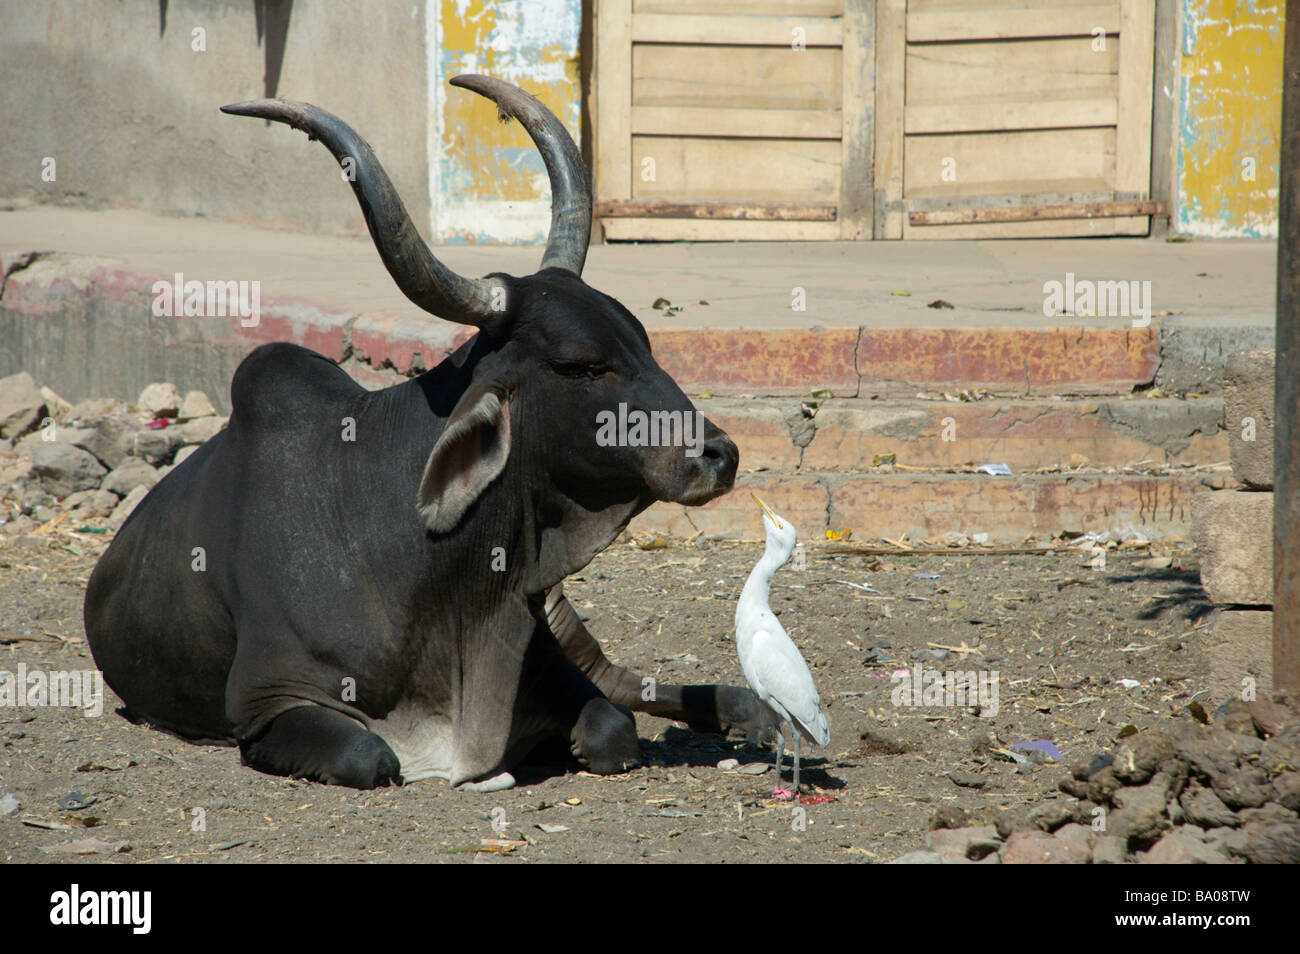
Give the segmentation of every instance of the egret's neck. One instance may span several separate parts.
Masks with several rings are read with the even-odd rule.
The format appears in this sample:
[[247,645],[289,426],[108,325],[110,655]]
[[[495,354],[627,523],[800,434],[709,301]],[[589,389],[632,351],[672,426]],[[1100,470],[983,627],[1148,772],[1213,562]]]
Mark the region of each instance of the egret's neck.
[[784,551],[778,546],[769,543],[762,557],[751,572],[742,590],[739,607],[752,605],[756,599],[766,606],[772,578],[777,570],[789,559],[789,553]]

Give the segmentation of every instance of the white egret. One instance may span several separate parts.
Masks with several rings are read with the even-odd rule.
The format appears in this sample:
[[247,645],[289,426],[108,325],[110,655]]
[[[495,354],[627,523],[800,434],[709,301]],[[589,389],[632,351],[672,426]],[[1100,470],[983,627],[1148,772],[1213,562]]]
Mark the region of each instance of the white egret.
[[[749,576],[742,590],[735,617],[737,648],[742,669],[751,689],[777,720],[776,784],[773,791],[774,797],[785,799],[799,796],[800,737],[806,735],[821,747],[829,743],[829,729],[812,676],[801,654],[769,606],[768,595],[773,574],[791,557],[798,535],[791,524],[776,514],[756,495],[750,494],[762,511],[766,534],[766,551]],[[793,791],[787,791],[780,788],[785,739],[780,729],[788,721],[794,734]]]

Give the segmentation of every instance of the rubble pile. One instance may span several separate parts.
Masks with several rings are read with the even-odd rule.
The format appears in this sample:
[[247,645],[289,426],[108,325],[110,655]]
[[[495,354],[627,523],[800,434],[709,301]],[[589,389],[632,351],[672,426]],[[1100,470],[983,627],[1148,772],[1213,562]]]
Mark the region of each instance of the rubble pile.
[[40,388],[26,372],[0,379],[0,526],[5,535],[31,533],[66,514],[75,522],[117,529],[154,485],[224,427],[225,422],[204,393],[194,390],[183,396],[172,383],[150,384],[134,405],[98,398],[72,405],[47,388]]
[[1220,708],[1212,725],[1201,710],[1191,707],[1205,719],[1171,719],[1166,727],[1141,731],[1123,740],[1114,750],[1075,763],[1059,787],[1068,798],[1045,801],[1025,812],[1001,812],[984,825],[971,825],[963,813],[949,808],[935,814],[927,840],[928,850],[909,853],[893,863],[970,863],[1047,864],[1126,863],[1159,864],[1300,863],[1300,715],[1274,702],[1233,700]]

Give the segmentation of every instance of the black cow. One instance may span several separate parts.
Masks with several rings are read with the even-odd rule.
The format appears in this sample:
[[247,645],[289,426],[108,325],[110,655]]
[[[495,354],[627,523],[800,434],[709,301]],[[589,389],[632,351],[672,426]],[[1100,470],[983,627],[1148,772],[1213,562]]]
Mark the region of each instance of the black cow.
[[225,112],[284,122],[308,133],[354,169],[353,188],[382,261],[406,297],[437,316],[476,326],[480,332],[437,367],[387,390],[367,392],[330,360],[293,344],[262,345],[244,360],[232,379],[230,425],[157,484],[124,525],[89,579],[85,626],[95,659],[131,716],[191,739],[238,742],[245,762],[262,771],[363,788],[434,776],[487,791],[514,784],[509,772],[539,741],[558,736],[595,773],[616,773],[640,763],[635,724],[625,706],[711,730],[765,731],[765,721],[750,690],[724,686],[660,686],[644,701],[642,678],[609,662],[561,593],[561,580],[584,566],[656,499],[698,505],[730,490],[739,459],[734,442],[706,420],[701,454],[680,446],[606,446],[597,439],[596,415],[624,404],[635,410],[693,412],[690,401],[653,359],[645,329],[625,307],[580,280],[591,226],[591,192],[579,153],[563,126],[538,100],[509,84],[482,76],[460,76],[451,82],[486,96],[524,125],[546,161],[553,194],[552,224],[541,270],[532,276],[466,279],[441,264],[423,242],[370,146],[341,120],[311,105],[265,100],[223,108]]

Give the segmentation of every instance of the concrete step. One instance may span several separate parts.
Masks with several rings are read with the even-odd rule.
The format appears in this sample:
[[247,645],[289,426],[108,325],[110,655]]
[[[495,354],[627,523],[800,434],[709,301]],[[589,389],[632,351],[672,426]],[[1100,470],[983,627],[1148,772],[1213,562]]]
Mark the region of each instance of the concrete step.
[[1152,464],[1177,467],[1227,462],[1229,453],[1227,432],[1222,428],[1223,404],[1220,398],[1072,400],[993,398],[968,402],[887,397],[880,399],[695,399],[700,410],[732,436],[741,451],[741,470],[791,473],[868,471],[889,454],[902,468],[968,469],[989,463],[1004,463],[1014,472],[1090,467],[1101,471]]
[[1004,478],[962,474],[896,474],[850,476],[828,473],[795,475],[741,474],[734,491],[698,509],[659,503],[633,521],[629,529],[639,538],[662,536],[683,539],[699,533],[723,538],[762,539],[761,516],[748,495],[752,490],[795,525],[803,541],[825,541],[825,531],[853,530],[853,541],[874,542],[883,538],[942,541],[948,533],[987,534],[990,544],[1020,543],[1030,536],[1044,542],[1057,535],[1108,531],[1118,539],[1139,534],[1155,542],[1171,543],[1192,540],[1191,500],[1193,496],[1236,485],[1226,467],[1221,470],[1159,475],[1023,475]]
[[[1123,395],[1154,384],[1169,393],[1218,391],[1227,353],[1272,344],[1274,244],[1244,241],[1173,244],[1139,239],[929,243],[714,243],[594,246],[583,277],[624,304],[646,326],[660,362],[688,393],[797,395],[827,387],[840,397],[975,388],[1026,395]],[[160,376],[210,393],[224,412],[230,371],[246,351],[266,340],[293,340],[350,363],[357,375],[432,366],[463,339],[467,330],[423,314],[403,298],[384,271],[367,236],[331,238],[134,212],[35,207],[0,212],[0,375],[25,368],[70,397],[137,392]],[[153,282],[184,280],[260,282],[261,320],[247,327],[237,318],[151,316]],[[1068,276],[1098,282],[1151,277],[1141,318],[1053,310],[1046,288]],[[495,271],[526,275],[537,267],[537,248],[453,246],[436,250],[449,266],[469,276]],[[115,360],[95,360],[102,341],[114,342]],[[660,297],[673,301],[673,309],[651,307]],[[360,216],[340,227],[363,231]]]

